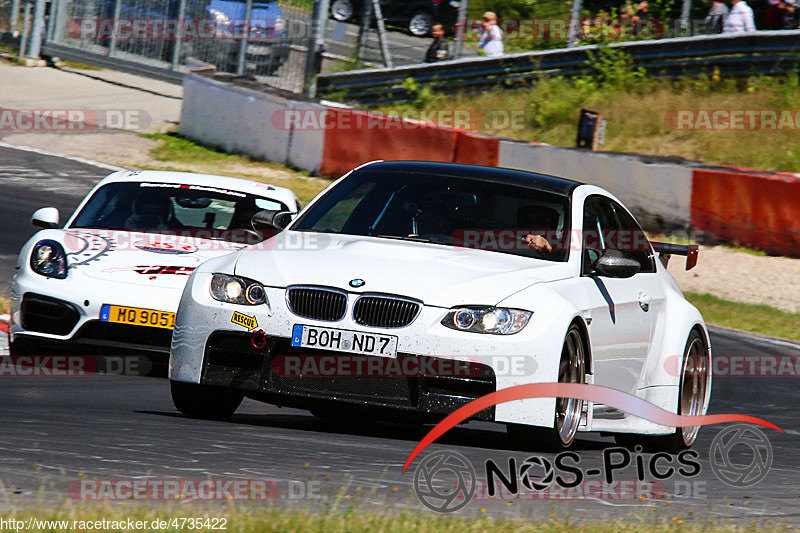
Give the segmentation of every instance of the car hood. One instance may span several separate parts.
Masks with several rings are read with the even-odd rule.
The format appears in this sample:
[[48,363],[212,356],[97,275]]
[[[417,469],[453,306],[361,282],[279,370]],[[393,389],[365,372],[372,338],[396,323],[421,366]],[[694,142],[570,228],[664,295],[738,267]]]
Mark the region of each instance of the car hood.
[[70,272],[91,278],[129,284],[136,284],[150,287],[182,289],[192,271],[204,261],[242,249],[245,245],[231,242],[197,238],[185,235],[167,236],[149,233],[82,229],[63,231],[60,239],[65,249]]
[[[388,239],[285,231],[261,244],[240,253],[235,268],[235,275],[257,280],[265,285],[282,288],[293,285],[317,285],[342,288],[351,292],[394,294],[418,299],[429,305],[444,307],[473,304],[492,305],[533,284],[568,278],[569,274],[566,264],[488,251]],[[363,286],[353,289],[349,282],[355,279],[364,280]]]

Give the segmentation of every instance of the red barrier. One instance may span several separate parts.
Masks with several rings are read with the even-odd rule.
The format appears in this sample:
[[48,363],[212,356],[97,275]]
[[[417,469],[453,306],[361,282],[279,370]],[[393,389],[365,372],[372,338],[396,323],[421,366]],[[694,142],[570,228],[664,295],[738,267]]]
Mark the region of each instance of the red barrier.
[[693,171],[691,206],[691,223],[695,229],[710,233],[717,240],[727,241],[762,250],[772,254],[800,257],[800,178],[793,175],[773,173],[739,173],[723,171],[716,169],[698,169]]
[[481,135],[469,132],[459,131],[457,137],[455,153],[453,161],[457,163],[474,164],[478,165],[497,166],[499,158],[499,138]]
[[366,162],[379,159],[388,160],[421,160],[447,162],[453,162],[456,145],[456,130],[417,121],[402,120],[360,111],[329,108],[325,123],[325,132],[323,154],[320,173],[327,176],[337,177],[357,166]]

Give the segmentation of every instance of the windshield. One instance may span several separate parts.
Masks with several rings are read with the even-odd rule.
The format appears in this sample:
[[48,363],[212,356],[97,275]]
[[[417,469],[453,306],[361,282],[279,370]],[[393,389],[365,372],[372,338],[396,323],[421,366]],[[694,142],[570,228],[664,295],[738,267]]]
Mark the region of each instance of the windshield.
[[[569,198],[523,187],[491,182],[434,175],[359,172],[348,177],[312,206],[291,226],[292,230],[399,239],[489,250],[555,261],[566,261],[568,257],[569,219]],[[535,235],[547,240],[546,246]]]
[[260,210],[288,210],[287,206],[275,200],[219,188],[194,185],[128,182],[120,182],[106,185],[96,191],[82,209],[70,227],[81,228],[154,232],[171,231],[214,230],[215,237],[222,238],[238,234],[230,230],[254,230],[251,222],[253,215]]

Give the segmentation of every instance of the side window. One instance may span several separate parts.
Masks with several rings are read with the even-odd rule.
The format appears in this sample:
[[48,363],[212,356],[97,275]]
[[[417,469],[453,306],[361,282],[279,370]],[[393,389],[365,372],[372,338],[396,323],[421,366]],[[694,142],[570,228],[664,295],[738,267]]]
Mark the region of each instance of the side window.
[[589,196],[584,203],[582,246],[582,274],[589,274],[592,270],[591,265],[604,253],[606,249],[613,248],[613,243],[609,242],[608,238],[614,230],[618,228],[618,224],[608,200],[601,196]]
[[645,273],[652,273],[656,271],[655,260],[653,253],[646,235],[634,218],[619,204],[612,201],[611,203],[614,210],[619,221],[621,231],[617,240],[617,244],[618,248],[628,254],[639,262],[641,266],[640,272]]
[[584,203],[582,273],[585,275],[591,273],[591,265],[608,249],[615,249],[638,261],[641,266],[640,272],[645,273],[655,272],[655,262],[649,243],[644,232],[632,216],[619,204],[603,196],[590,196]]

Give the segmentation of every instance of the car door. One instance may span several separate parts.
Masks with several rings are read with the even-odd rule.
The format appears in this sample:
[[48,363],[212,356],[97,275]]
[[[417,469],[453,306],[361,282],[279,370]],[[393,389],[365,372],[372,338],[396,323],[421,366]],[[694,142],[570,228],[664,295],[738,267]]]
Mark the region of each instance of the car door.
[[[630,214],[619,203],[600,195],[591,195],[584,202],[581,276],[587,296],[587,308],[583,314],[590,320],[589,329],[592,348],[596,384],[631,393],[636,391],[642,369],[649,351],[657,311],[663,299],[663,292],[657,278],[653,254],[644,233]],[[605,251],[614,249],[640,262],[640,271],[630,278],[615,278],[598,275],[591,266]]]

